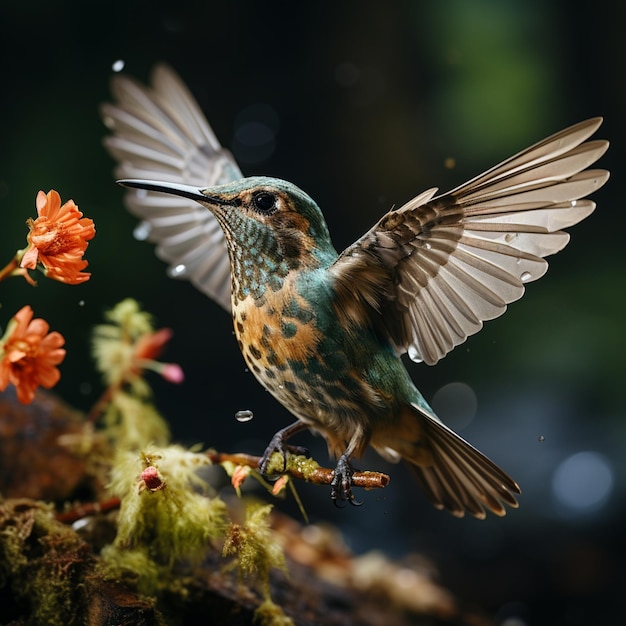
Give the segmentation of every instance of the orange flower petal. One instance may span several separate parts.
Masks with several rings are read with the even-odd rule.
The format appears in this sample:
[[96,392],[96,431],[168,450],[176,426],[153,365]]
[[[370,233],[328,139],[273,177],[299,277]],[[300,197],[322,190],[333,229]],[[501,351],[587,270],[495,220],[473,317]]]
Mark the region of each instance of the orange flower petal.
[[246,466],[237,466],[234,471],[231,477],[231,484],[235,489],[239,489],[250,472],[250,468]]
[[81,271],[88,265],[83,259],[88,243],[95,235],[95,226],[91,218],[85,218],[73,201],[69,200],[62,205],[59,194],[54,189],[45,194],[42,190],[37,194],[36,203],[39,218],[29,221],[28,247],[22,258],[21,267],[34,270],[38,264],[43,267],[47,277],[70,284],[78,284],[90,279],[90,274]]
[[38,250],[36,246],[29,246],[26,252],[23,256],[20,266],[23,268],[32,269],[36,269],[38,258]]
[[283,491],[286,487],[289,481],[289,477],[286,475],[282,475],[274,482],[272,489],[272,494],[276,496]]
[[62,347],[65,341],[62,335],[56,331],[49,333],[49,324],[41,318],[33,319],[33,309],[27,305],[15,314],[8,326],[5,335],[0,342],[0,390],[4,390],[9,383],[15,385],[19,402],[26,404],[32,402],[36,389],[40,386],[47,388],[53,387],[60,380],[60,373],[56,366],[60,364],[65,357],[66,351]]
[[153,360],[157,358],[162,352],[166,343],[170,340],[173,334],[172,330],[168,328],[164,328],[152,333],[148,333],[140,337],[135,344],[134,351],[134,358],[139,359]]
[[36,200],[36,207],[38,211],[38,214],[42,214],[40,212],[46,207],[48,200],[48,198],[46,194],[41,190],[40,190],[37,195]]

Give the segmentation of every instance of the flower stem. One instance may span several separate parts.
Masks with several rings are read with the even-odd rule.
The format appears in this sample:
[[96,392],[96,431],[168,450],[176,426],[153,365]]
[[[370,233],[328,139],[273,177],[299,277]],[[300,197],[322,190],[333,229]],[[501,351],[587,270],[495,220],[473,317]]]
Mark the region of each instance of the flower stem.
[[12,274],[14,270],[18,268],[18,260],[16,255],[0,272],[0,282]]
[[111,401],[114,395],[120,388],[120,384],[112,384],[107,387],[97,401],[93,404],[86,417],[86,422],[91,424],[95,423],[105,410],[107,406]]
[[36,286],[36,283],[30,276],[27,269],[19,267],[20,262],[24,251],[20,249],[6,266],[0,270],[0,282],[9,277],[14,276],[23,276],[26,281],[32,286]]

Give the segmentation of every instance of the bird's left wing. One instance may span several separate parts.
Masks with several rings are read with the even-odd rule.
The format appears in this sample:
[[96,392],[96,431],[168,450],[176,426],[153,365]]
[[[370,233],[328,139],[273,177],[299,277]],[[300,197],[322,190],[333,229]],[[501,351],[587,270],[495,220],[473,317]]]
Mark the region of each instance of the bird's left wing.
[[594,118],[570,127],[534,145],[448,193],[435,197],[436,189],[430,190],[385,215],[370,231],[343,253],[331,268],[335,281],[338,312],[356,319],[363,315],[377,315],[400,353],[407,352],[413,360],[434,364],[481,327],[483,322],[501,315],[507,304],[523,296],[525,283],[538,279],[548,270],[544,257],[563,249],[570,236],[561,230],[579,222],[594,210],[596,204],[583,197],[602,186],[608,178],[607,170],[587,170],[609,147],[606,141],[585,141],[599,128],[602,119]]
[[[116,103],[101,106],[102,119],[113,134],[104,139],[105,146],[118,163],[115,173],[116,178],[136,178],[212,186],[243,178],[231,154],[222,148],[194,98],[177,75],[165,65],[157,65],[152,76],[152,87],[147,87],[124,75],[113,76],[112,90]],[[178,196],[133,189],[127,191],[125,199],[130,212],[144,220],[136,231],[157,245],[157,255],[169,264],[169,274],[174,277],[188,279],[200,290],[230,312],[230,267],[222,230],[211,212],[194,201]]]

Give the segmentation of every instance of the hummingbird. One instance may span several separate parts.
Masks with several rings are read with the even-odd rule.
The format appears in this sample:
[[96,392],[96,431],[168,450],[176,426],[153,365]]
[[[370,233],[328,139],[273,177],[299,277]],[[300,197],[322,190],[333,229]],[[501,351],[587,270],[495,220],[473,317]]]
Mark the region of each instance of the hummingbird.
[[301,449],[286,442],[304,428],[322,434],[336,463],[330,494],[333,502],[357,504],[352,489],[353,462],[370,446],[391,463],[405,460],[431,504],[460,518],[467,513],[483,520],[488,511],[501,516],[518,504],[519,485],[497,465],[443,423],[418,390],[400,358],[406,353],[411,360],[433,365],[523,295],[526,284],[541,277],[548,268],[544,258],[564,248],[570,236],[562,230],[586,218],[596,206],[587,196],[608,181],[608,171],[588,168],[604,154],[609,142],[589,139],[603,119],[588,119],[546,138],[445,194],[432,187],[382,216],[374,226],[340,254],[334,247],[323,214],[312,197],[288,181],[264,176],[244,177],[232,155],[221,146],[189,90],[169,66],[156,66],[150,87],[124,75],[113,76],[112,89],[116,102],[102,105],[102,117],[111,131],[104,144],[118,164],[115,175],[127,190],[126,202],[131,212],[143,220],[139,230],[156,245],[157,255],[170,264],[170,275],[187,279],[231,314],[237,341],[246,363],[259,382],[297,419],[274,434],[258,465],[263,474],[274,451],[285,455]]

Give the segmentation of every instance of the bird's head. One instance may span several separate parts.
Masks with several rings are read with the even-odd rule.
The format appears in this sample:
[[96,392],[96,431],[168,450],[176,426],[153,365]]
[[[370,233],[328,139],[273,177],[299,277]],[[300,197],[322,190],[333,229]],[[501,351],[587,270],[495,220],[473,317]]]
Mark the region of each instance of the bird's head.
[[280,179],[265,177],[249,177],[218,186],[205,188],[169,182],[132,179],[116,181],[123,186],[172,194],[191,199],[203,205],[213,213],[223,230],[232,259],[243,254],[260,263],[273,262],[293,268],[304,266],[316,267],[332,261],[336,256],[324,218],[317,204],[305,193],[293,184]]

